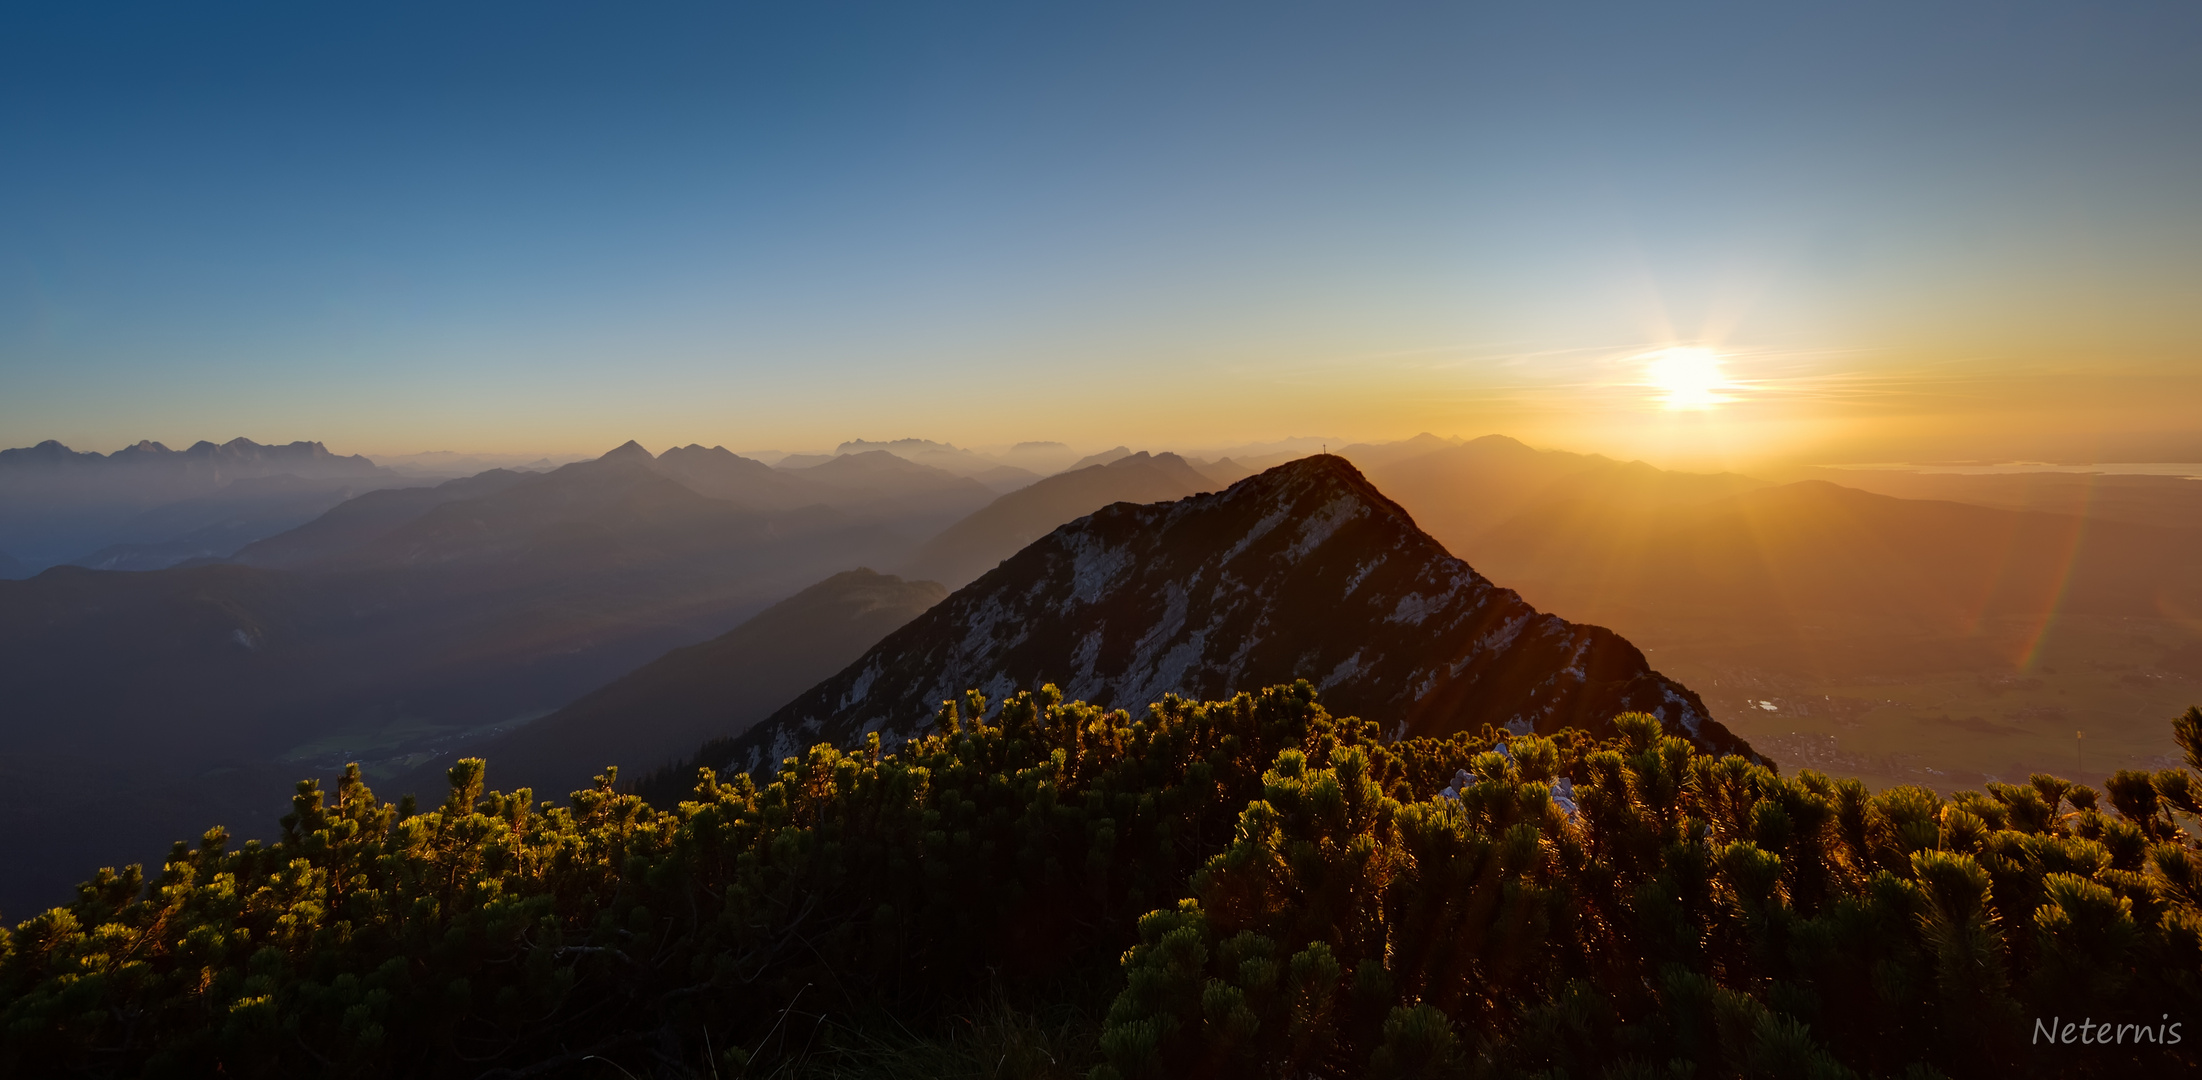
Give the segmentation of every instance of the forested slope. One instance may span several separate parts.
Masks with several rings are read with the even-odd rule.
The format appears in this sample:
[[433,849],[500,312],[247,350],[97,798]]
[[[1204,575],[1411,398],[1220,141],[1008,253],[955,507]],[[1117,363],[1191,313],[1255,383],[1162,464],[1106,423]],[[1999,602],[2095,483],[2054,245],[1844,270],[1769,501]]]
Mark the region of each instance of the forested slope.
[[[1483,732],[1384,743],[1375,721],[1330,717],[1306,683],[1204,704],[1169,698],[1133,717],[1027,692],[991,708],[973,693],[895,755],[817,747],[763,784],[702,779],[691,800],[661,813],[604,779],[565,807],[486,791],[479,760],[454,768],[442,807],[382,804],[352,773],[333,795],[303,782],[278,842],[231,849],[223,830],[176,849],[155,879],[103,870],[72,905],[26,920],[0,940],[0,1070],[12,1075],[465,1076],[1090,1075],[1098,1080],[1194,1076],[1942,1076],[2181,1075],[2202,1065],[2192,1027],[2202,1000],[2202,853],[2181,823],[2198,815],[2202,709],[2174,721],[2189,768],[2112,776],[2102,792],[2045,776],[1951,799],[1705,756],[1640,713],[1617,718],[1612,740]],[[2029,1038],[2051,1017],[2116,1041]]]

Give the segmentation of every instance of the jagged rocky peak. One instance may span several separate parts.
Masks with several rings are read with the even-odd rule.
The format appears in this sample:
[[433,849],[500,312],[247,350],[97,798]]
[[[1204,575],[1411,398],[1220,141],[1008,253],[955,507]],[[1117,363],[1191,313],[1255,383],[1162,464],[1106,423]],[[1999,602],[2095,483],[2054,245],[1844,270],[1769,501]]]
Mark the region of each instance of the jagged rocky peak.
[[728,765],[755,770],[822,740],[850,744],[877,730],[889,744],[922,732],[938,703],[974,687],[996,697],[1053,682],[1070,698],[1135,709],[1166,694],[1209,699],[1305,677],[1333,711],[1378,720],[1393,737],[1446,734],[1490,724],[1521,732],[1580,727],[1610,735],[1613,715],[1639,709],[1711,752],[1752,752],[1713,718],[1695,693],[1652,670],[1639,650],[1611,631],[1541,613],[1446,551],[1342,457],[1319,455],[1278,466],[1219,492],[1148,505],[1116,504],[1054,530],[888,637],[854,664],[786,706],[734,743]]

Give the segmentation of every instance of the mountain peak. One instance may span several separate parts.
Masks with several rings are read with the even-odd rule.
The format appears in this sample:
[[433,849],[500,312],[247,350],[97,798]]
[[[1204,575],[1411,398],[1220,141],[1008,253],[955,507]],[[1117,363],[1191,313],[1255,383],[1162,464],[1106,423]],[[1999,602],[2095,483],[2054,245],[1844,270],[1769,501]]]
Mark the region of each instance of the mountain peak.
[[57,440],[48,439],[26,448],[13,448],[0,451],[0,463],[15,464],[52,464],[64,462],[87,461],[104,458],[96,452],[78,453]]
[[629,461],[647,464],[655,460],[654,456],[634,440],[630,440],[605,454],[596,460],[608,462]]
[[1302,678],[1314,684],[1334,712],[1377,720],[1392,737],[1445,734],[1490,725],[1521,733],[1578,727],[1609,735],[1616,713],[1643,710],[1711,752],[1751,752],[1713,718],[1696,694],[1651,670],[1641,652],[1611,631],[1542,614],[1447,552],[1341,456],[1321,454],[1290,461],[1219,491],[1162,503],[1109,505],[1032,543],[891,636],[848,668],[774,714],[730,747],[734,767],[754,770],[820,741],[850,743],[875,730],[891,742],[922,732],[936,704],[974,687],[994,698],[1053,682],[1070,698],[1134,710],[1167,694],[1210,699]]
[[1435,545],[1435,541],[1421,535],[1407,511],[1385,495],[1348,459],[1335,454],[1319,453],[1283,463],[1235,483],[1229,491],[1247,490],[1238,497],[1268,499],[1289,505],[1303,505],[1312,500],[1349,499],[1365,507],[1366,512],[1380,515]]

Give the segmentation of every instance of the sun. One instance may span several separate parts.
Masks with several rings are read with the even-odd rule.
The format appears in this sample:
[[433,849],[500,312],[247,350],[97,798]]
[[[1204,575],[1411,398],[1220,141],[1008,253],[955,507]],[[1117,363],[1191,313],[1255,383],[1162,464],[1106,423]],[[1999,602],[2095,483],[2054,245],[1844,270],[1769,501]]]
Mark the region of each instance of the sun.
[[1664,407],[1671,410],[1707,409],[1731,400],[1720,392],[1731,387],[1722,371],[1719,354],[1707,348],[1677,346],[1646,355],[1645,383],[1663,394]]

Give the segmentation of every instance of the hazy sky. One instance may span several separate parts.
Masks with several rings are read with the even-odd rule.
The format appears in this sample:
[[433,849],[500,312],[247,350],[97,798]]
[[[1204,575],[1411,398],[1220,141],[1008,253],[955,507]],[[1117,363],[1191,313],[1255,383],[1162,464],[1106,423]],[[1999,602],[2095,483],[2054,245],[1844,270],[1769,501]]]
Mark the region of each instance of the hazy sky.
[[[1200,447],[1304,433],[1359,438],[1495,432],[1672,463],[2077,455],[2202,457],[2202,4],[1875,4],[891,3],[122,4],[10,5],[0,16],[0,444],[320,438],[341,451],[598,449],[625,439],[799,448],[909,435],[980,445],[1035,439]],[[1674,345],[1708,347],[1725,385],[1680,410],[1646,380],[1647,354]]]

